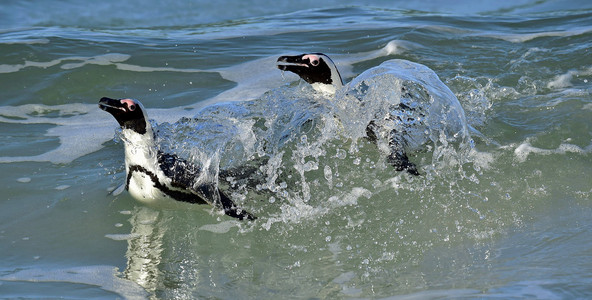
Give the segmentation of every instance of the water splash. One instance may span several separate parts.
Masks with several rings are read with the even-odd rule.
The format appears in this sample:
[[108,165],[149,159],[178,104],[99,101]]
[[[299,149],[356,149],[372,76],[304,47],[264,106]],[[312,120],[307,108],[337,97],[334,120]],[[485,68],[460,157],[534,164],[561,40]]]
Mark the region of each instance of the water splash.
[[[223,188],[230,189],[236,202],[265,220],[262,226],[268,230],[276,224],[303,222],[358,205],[362,201],[383,193],[396,195],[401,190],[432,189],[429,185],[445,176],[462,178],[462,165],[478,157],[474,150],[462,107],[454,95],[428,67],[407,61],[392,60],[361,74],[333,98],[318,94],[308,85],[286,86],[267,92],[259,100],[221,103],[201,109],[194,117],[158,125],[161,150],[175,153],[199,165],[212,164],[204,158],[219,155],[218,165],[219,173]],[[389,153],[388,135],[382,135],[376,144],[366,138],[366,126],[373,120],[385,131],[398,130],[409,153],[428,174],[419,178],[413,178],[404,173],[397,172],[385,161]]]
[[345,88],[341,90],[336,98],[337,113],[343,121],[346,132],[355,134],[350,137],[357,140],[365,134],[364,128],[370,121],[374,121],[385,131],[394,130],[400,134],[406,149],[413,151],[430,149],[434,151],[433,158],[434,162],[440,159],[449,146],[456,145],[458,150],[451,150],[460,154],[459,162],[463,163],[471,146],[471,141],[465,116],[464,111],[456,97],[431,69],[423,65],[403,60],[390,60],[361,74],[349,83]]

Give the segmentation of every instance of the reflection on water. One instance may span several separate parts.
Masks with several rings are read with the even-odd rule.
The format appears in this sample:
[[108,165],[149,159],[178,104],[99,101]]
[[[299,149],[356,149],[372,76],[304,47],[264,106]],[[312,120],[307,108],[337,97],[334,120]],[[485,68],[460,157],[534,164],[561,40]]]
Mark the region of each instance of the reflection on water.
[[159,268],[161,262],[161,258],[163,237],[166,231],[166,227],[158,224],[159,219],[161,212],[145,207],[138,206],[134,210],[130,219],[132,227],[130,238],[128,241],[128,249],[126,253],[127,261],[127,266],[123,273],[124,277],[137,283],[143,287],[149,292],[153,293],[162,281],[162,274]]
[[[5,198],[0,200],[1,293],[6,297],[137,298],[235,299],[240,298],[381,298],[407,294],[402,298],[587,298],[590,294],[590,237],[591,171],[591,26],[590,1],[560,1],[482,2],[470,8],[481,13],[461,16],[463,4],[439,1],[432,13],[423,1],[406,3],[415,10],[384,9],[384,1],[373,7],[336,3],[337,8],[307,9],[289,14],[271,15],[278,7],[261,0],[262,17],[207,25],[171,4],[167,6],[187,17],[169,19],[170,13],[147,19],[141,10],[99,15],[85,6],[72,7],[71,1],[36,1],[27,5],[2,3],[10,15],[1,22],[27,25],[0,31],[0,85],[2,92],[0,165]],[[113,142],[114,123],[95,107],[100,96],[133,97],[143,101],[162,131],[163,147],[198,163],[211,156],[211,167],[233,199],[260,217],[256,222],[235,222],[205,206],[194,210],[143,210],[127,195],[106,198],[106,187],[123,183],[121,145]],[[388,98],[409,106],[435,96],[429,89],[441,84],[413,85],[420,76],[403,73],[371,83],[373,101],[320,97],[304,84],[274,68],[278,55],[318,50],[331,55],[348,81],[385,61],[400,58],[426,65],[448,86],[461,103],[473,143],[444,129],[445,110],[438,109],[434,122],[408,122],[409,144],[409,159],[420,167],[421,177],[394,171],[386,162],[386,139],[374,144],[364,138],[366,122],[378,111],[403,119],[414,111],[389,111],[389,102],[375,97],[381,92],[405,95],[402,89],[386,88],[402,84],[412,97]],[[223,6],[226,19],[245,5]],[[41,22],[29,14],[30,8],[45,14]],[[52,18],[66,10],[79,18]],[[180,26],[153,27],[170,21]],[[129,266],[124,266],[127,243]],[[384,104],[379,108],[357,103]],[[132,17],[117,21],[122,13]]]
[[[173,291],[191,293],[209,283],[213,272],[222,272],[219,276],[258,282],[262,276],[267,284],[280,284],[265,274],[243,274],[248,270],[238,267],[251,254],[240,245],[261,232],[270,232],[269,241],[261,244],[277,243],[289,236],[295,238],[278,247],[287,253],[303,251],[308,258],[302,260],[267,250],[270,254],[282,257],[282,268],[290,268],[302,278],[313,276],[315,264],[311,264],[310,255],[325,257],[322,262],[335,279],[322,285],[316,295],[336,295],[343,287],[353,297],[362,291],[356,287],[360,274],[341,265],[355,247],[359,254],[384,257],[376,259],[360,258],[363,274],[382,273],[385,267],[401,262],[403,257],[411,257],[413,262],[419,259],[412,248],[421,253],[436,244],[435,240],[421,236],[425,228],[396,210],[416,208],[417,214],[437,221],[446,217],[428,208],[401,199],[411,199],[414,190],[426,197],[464,190],[447,186],[431,187],[434,181],[440,179],[457,182],[466,180],[462,174],[447,170],[452,165],[459,167],[471,159],[473,148],[463,111],[457,99],[429,68],[405,61],[391,61],[358,77],[333,99],[315,92],[308,86],[290,86],[276,89],[253,101],[220,104],[206,108],[193,118],[184,118],[175,123],[156,125],[162,150],[180,155],[201,165],[213,166],[210,157],[215,155],[219,178],[227,182],[219,188],[229,188],[237,202],[260,217],[256,222],[238,222],[236,230],[222,222],[214,229],[209,225],[198,226],[203,230],[197,237],[191,230],[195,215],[140,207],[135,209],[131,218],[132,229],[127,252],[128,263],[124,275],[153,293],[169,295]],[[365,138],[366,127],[373,120],[387,131],[395,129],[405,137],[409,152],[427,174],[416,177],[395,170],[385,162],[389,149],[384,150],[380,143],[388,144],[389,135],[380,135],[378,144]],[[235,255],[217,257],[214,253],[196,254],[192,250],[209,240],[203,236],[216,233],[222,242],[232,235],[230,246],[237,249]],[[368,252],[353,240],[374,235],[376,229],[387,232],[394,228],[399,237]],[[338,227],[337,231],[323,225],[327,231],[318,235],[303,229],[312,222],[317,229],[319,221]],[[457,229],[430,229],[433,237],[439,239]],[[271,275],[280,271],[273,264],[267,268]],[[291,279],[282,283],[299,285],[301,281]],[[453,206],[444,200],[427,200]],[[379,221],[368,230],[364,224]],[[452,215],[465,214],[452,208]],[[392,250],[402,246],[411,250]],[[399,203],[385,204],[399,198]],[[405,101],[405,112],[399,109]],[[366,203],[373,198],[377,203]]]

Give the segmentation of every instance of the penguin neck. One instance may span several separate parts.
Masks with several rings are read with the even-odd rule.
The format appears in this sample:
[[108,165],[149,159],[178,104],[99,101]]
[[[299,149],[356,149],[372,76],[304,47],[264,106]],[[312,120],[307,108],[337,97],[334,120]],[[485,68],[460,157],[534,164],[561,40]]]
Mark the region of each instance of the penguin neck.
[[339,72],[334,64],[329,64],[331,71],[331,79],[329,80],[331,83],[318,82],[310,83],[314,90],[328,96],[334,96],[338,90],[344,86],[343,81]]
[[154,171],[155,167],[158,165],[157,150],[154,134],[151,128],[147,126],[145,134],[140,134],[130,129],[123,129],[122,133],[124,142],[126,167],[133,165],[138,165],[150,170]]

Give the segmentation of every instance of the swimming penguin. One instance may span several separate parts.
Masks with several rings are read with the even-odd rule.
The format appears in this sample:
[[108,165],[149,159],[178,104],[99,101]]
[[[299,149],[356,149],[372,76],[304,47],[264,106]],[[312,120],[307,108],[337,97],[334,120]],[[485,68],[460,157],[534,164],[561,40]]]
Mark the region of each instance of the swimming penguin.
[[327,55],[320,53],[313,53],[311,54],[304,54],[293,56],[282,56],[278,58],[277,63],[278,68],[283,71],[289,71],[298,75],[316,90],[323,93],[331,94],[335,94],[336,90],[343,87],[343,82],[340,74],[335,64]]
[[[295,73],[312,86],[316,91],[330,95],[334,95],[338,89],[342,88],[344,84],[340,74],[334,62],[326,55],[322,53],[307,53],[299,55],[291,56],[282,56],[277,59],[277,65],[278,69]],[[404,143],[401,138],[401,134],[393,129],[387,133],[389,143],[390,153],[387,159],[390,164],[398,171],[404,170],[413,175],[420,175],[414,163],[410,162],[404,148]],[[380,129],[373,120],[366,126],[366,134],[370,140],[374,141],[378,140],[377,133]],[[398,108],[402,110],[410,109],[409,107],[401,103]],[[386,119],[395,119],[390,114]]]
[[155,140],[155,135],[149,122],[144,108],[139,101],[131,99],[114,99],[103,97],[99,102],[99,108],[112,114],[122,128],[122,132],[125,150],[126,181],[125,187],[134,198],[144,203],[153,203],[171,200],[197,204],[210,204],[223,209],[225,214],[234,218],[254,220],[254,216],[238,207],[234,203],[228,196],[218,190],[214,183],[195,183],[202,172],[201,168],[173,154],[164,153],[158,149]]

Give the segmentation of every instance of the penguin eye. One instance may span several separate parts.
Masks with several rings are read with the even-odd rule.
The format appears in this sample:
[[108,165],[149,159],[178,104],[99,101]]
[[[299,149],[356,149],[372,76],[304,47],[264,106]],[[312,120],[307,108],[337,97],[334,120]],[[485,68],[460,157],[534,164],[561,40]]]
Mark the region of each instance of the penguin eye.
[[313,60],[310,62],[312,66],[318,66],[319,64],[319,60]]
[[128,108],[130,111],[134,111],[136,109],[136,105],[132,104],[128,106]]

